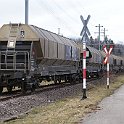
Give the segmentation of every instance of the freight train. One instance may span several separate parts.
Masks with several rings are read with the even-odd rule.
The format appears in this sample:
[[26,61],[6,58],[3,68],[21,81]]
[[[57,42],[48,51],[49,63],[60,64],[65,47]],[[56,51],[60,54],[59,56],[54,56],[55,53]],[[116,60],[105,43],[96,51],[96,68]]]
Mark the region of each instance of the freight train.
[[[42,82],[44,80],[50,81],[54,81],[54,83],[59,83],[63,80],[67,82],[67,81],[75,83],[75,81],[80,79],[80,76],[82,72],[82,52],[83,52],[82,48],[82,44],[74,42],[74,41],[68,38],[62,36],[32,25],[31,25],[11,23],[9,24],[4,24],[0,29],[0,93],[2,93],[4,87],[6,87],[9,93],[10,92],[11,92],[13,87],[17,86],[21,88],[24,93],[27,89],[31,89],[31,91],[34,91],[35,89],[39,84],[39,82]],[[90,78],[95,76],[99,76],[101,70],[105,70],[107,66],[103,65],[103,60],[105,56],[104,52],[99,51],[94,48],[90,47],[87,46],[87,78]],[[124,63],[124,59],[120,57],[113,55],[111,55],[110,60],[110,66],[111,70],[116,70],[116,71],[121,69],[123,70]]]

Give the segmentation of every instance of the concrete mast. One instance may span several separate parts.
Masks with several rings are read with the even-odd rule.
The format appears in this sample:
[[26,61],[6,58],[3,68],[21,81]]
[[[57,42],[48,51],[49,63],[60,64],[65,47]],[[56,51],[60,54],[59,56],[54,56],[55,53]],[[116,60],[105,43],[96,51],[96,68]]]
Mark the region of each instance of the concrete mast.
[[28,24],[28,5],[29,7],[28,3],[29,4],[28,0],[25,0],[25,24]]

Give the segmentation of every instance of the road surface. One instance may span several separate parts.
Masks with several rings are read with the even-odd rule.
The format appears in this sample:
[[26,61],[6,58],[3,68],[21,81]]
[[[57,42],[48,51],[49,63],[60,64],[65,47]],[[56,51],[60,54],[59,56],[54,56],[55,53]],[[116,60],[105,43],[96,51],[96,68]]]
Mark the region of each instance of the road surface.
[[124,85],[122,86],[117,90],[116,90],[114,94],[109,97],[106,98],[102,100],[102,101],[98,106],[102,109],[98,110],[97,111],[97,112],[92,113],[86,116],[80,124],[124,124]]

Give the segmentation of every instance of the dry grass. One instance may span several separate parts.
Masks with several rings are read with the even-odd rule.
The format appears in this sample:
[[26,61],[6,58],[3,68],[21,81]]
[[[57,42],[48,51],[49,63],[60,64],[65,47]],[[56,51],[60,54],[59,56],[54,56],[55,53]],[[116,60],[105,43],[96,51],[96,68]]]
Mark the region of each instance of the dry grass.
[[87,94],[88,98],[84,100],[81,100],[82,94],[69,98],[53,103],[47,106],[37,107],[33,109],[32,110],[31,112],[25,115],[21,116],[19,117],[21,118],[8,122],[5,123],[8,124],[76,124],[88,113],[90,113],[97,110],[98,109],[100,109],[97,105],[101,100],[107,96],[108,96],[113,93],[113,91],[119,87],[123,84],[124,84],[124,78],[123,76],[119,76],[115,81],[115,82],[110,84],[110,89],[106,89],[106,86],[104,85],[100,86],[100,85],[96,87],[96,86],[88,91]]

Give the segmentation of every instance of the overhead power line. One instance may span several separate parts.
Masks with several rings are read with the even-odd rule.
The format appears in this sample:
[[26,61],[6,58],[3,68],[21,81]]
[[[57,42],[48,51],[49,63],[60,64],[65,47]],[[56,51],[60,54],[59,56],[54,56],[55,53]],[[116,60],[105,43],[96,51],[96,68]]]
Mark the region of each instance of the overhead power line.
[[[75,29],[73,28],[73,24],[78,25],[79,23],[78,22],[78,18],[76,21],[76,18],[71,14],[66,10],[68,9],[65,9],[59,4],[54,0],[52,2],[51,4],[51,2],[46,0],[47,1],[41,1],[37,0],[37,5],[41,7],[39,8],[44,8],[48,13],[49,14],[53,16],[56,20],[58,23],[59,24],[63,26],[65,28],[70,32],[70,31],[74,34],[76,34],[77,33]],[[63,14],[67,17],[65,18],[61,17],[62,14]],[[60,14],[56,14],[59,13],[55,10],[59,10],[61,13]],[[53,6],[54,4],[54,8]],[[72,27],[71,25],[72,23]]]

